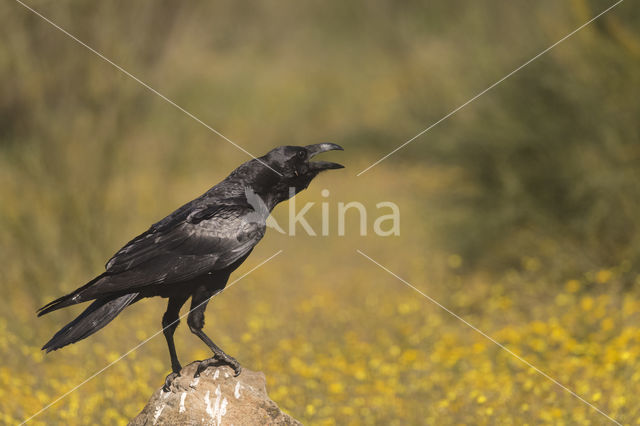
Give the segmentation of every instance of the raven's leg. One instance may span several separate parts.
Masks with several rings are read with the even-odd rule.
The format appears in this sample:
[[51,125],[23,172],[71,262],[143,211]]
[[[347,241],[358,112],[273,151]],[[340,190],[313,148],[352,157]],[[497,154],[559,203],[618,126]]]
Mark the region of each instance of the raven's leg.
[[192,295],[191,309],[188,318],[187,322],[191,331],[195,334],[213,351],[214,355],[212,358],[201,361],[193,377],[198,377],[207,368],[213,365],[226,364],[233,368],[236,376],[241,373],[241,367],[237,360],[228,355],[209,338],[202,330],[204,326],[204,313],[210,297],[219,290],[210,290],[201,285]]
[[182,368],[177,356],[173,336],[176,329],[179,324],[179,311],[188,298],[188,294],[187,296],[175,296],[169,298],[167,309],[162,319],[163,333],[166,339],[170,355],[172,371],[166,378],[163,390],[168,391],[173,380],[180,375],[180,372]]

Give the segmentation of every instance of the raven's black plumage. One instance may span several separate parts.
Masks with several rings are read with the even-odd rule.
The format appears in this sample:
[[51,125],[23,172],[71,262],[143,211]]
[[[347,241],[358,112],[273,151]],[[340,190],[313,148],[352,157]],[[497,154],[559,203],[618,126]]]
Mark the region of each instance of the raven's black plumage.
[[74,320],[59,331],[43,348],[49,352],[88,337],[111,321],[125,308],[143,298],[157,296],[169,298],[168,308],[163,318],[163,326],[170,352],[173,372],[167,379],[167,384],[181,371],[173,342],[173,333],[177,325],[180,307],[192,297],[192,310],[188,317],[189,328],[214,351],[214,358],[203,362],[197,373],[213,362],[227,362],[240,372],[239,364],[220,349],[202,332],[206,302],[212,295],[224,288],[229,276],[246,258],[265,233],[266,215],[280,202],[305,189],[314,177],[323,170],[342,168],[340,164],[309,160],[316,154],[330,150],[343,149],[337,145],[325,143],[303,147],[289,146],[278,147],[262,157],[246,162],[235,170],[224,180],[199,197],[181,207],[129,242],[108,261],[105,272],[71,293],[49,303],[38,311],[38,316],[72,305],[93,300],[92,304]]

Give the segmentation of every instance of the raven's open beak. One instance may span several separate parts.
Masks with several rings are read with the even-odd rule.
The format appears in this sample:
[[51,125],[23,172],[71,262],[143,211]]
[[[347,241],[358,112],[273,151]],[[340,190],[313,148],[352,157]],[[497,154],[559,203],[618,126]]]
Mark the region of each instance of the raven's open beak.
[[[343,150],[342,146],[332,143],[319,143],[321,144],[307,145],[306,148],[309,154],[309,159],[313,158],[316,155],[327,151],[336,150]],[[331,162],[323,161],[310,161],[309,164],[313,169],[321,171],[331,169],[340,169],[345,167],[340,164]]]

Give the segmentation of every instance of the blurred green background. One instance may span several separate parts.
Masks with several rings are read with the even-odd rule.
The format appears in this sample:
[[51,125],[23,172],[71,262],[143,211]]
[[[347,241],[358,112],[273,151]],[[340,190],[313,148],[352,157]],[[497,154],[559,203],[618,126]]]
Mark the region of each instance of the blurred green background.
[[[310,424],[442,424],[603,423],[607,419],[502,351],[356,253],[359,248],[623,423],[639,419],[640,365],[640,184],[640,9],[626,1],[370,171],[355,174],[614,3],[597,0],[472,2],[462,1],[251,2],[132,2],[28,1],[32,7],[257,156],[281,144],[340,143],[346,152],[331,155],[348,168],[319,177],[295,203],[316,202],[309,221],[319,230],[319,202],[329,201],[334,221],[337,202],[360,201],[368,207],[370,232],[378,201],[394,201],[401,209],[401,237],[357,236],[357,217],[350,216],[347,237],[336,237],[335,221],[329,237],[285,236],[270,231],[236,277],[280,249],[285,252],[210,303],[206,331],[248,368],[266,372],[271,397],[296,418]],[[5,1],[0,7],[0,75],[3,81],[0,103],[0,281],[4,299],[0,303],[0,420],[10,425],[23,420],[159,329],[164,300],[141,302],[90,339],[43,357],[38,348],[80,310],[74,308],[36,319],[35,309],[102,272],[105,261],[132,236],[222,179],[247,156],[20,5]],[[140,410],[170,368],[164,340],[158,337],[34,419],[33,424],[123,424]],[[177,337],[182,363],[209,356],[197,339],[180,326]],[[273,212],[280,223],[286,223],[286,205]],[[322,187],[332,192],[328,200],[319,196]]]

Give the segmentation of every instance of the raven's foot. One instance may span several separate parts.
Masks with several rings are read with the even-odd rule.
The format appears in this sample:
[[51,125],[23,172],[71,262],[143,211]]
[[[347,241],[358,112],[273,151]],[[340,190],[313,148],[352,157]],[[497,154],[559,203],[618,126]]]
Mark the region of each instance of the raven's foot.
[[211,366],[226,365],[230,366],[234,371],[234,377],[236,377],[241,373],[242,369],[238,361],[234,358],[223,353],[221,354],[216,354],[211,358],[201,361],[200,362],[194,375],[195,378],[199,377],[201,373]]
[[164,392],[168,392],[170,391],[170,387],[173,382],[176,378],[180,376],[180,373],[174,371],[167,376],[165,380],[165,385],[164,383],[163,390]]

